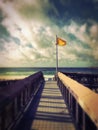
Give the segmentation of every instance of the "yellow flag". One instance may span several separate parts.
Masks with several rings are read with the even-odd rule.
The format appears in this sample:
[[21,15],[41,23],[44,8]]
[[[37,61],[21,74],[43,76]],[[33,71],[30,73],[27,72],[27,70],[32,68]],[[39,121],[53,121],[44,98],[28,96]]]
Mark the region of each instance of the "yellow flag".
[[62,39],[57,37],[57,45],[63,46],[67,44],[67,42],[66,41]]

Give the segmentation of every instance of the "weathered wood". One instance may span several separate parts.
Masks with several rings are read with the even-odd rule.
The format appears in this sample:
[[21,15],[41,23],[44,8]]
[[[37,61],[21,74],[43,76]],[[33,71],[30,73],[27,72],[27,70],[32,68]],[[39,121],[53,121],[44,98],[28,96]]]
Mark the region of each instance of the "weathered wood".
[[[80,105],[83,110],[83,118],[84,116],[84,112],[88,115],[97,128],[98,128],[98,105],[97,107],[98,101],[98,94],[97,94],[85,86],[84,86],[76,81],[63,74],[59,72],[58,75],[60,81],[61,79],[61,81],[65,86],[68,90],[69,92],[67,93],[71,93],[74,98],[75,98],[76,102]],[[69,105],[70,107],[70,102],[68,101],[67,101]],[[84,121],[84,117],[83,120],[83,125],[85,124]],[[84,127],[83,130],[85,129],[86,130]]]
[[14,127],[17,122],[23,114],[26,109],[27,108],[29,103],[32,98],[33,100],[34,95],[38,90],[41,86],[41,85],[44,81],[43,75],[42,72],[37,72],[39,73],[36,73],[24,79],[18,80],[17,81],[12,83],[13,84],[8,85],[5,87],[1,87],[0,90],[0,130],[9,130],[13,127]]
[[77,81],[82,84],[87,86],[89,88],[97,92],[98,92],[98,74],[90,73],[67,73],[69,72],[66,73],[64,72],[62,73],[69,77]]

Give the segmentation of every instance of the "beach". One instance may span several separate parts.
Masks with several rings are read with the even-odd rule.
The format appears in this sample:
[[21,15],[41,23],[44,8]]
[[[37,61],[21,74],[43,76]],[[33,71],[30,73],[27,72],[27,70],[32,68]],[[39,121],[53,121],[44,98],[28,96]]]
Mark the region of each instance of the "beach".
[[0,75],[0,80],[13,80],[22,79],[28,76],[14,76],[2,75],[1,77]]

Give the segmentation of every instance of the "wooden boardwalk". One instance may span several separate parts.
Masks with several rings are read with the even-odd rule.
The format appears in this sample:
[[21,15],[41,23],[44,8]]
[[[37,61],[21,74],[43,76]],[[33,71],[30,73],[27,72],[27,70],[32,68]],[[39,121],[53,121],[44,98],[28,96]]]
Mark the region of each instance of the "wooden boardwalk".
[[56,82],[54,81],[47,81],[42,89],[42,90],[39,91],[33,101],[32,101],[30,106],[27,112],[25,113],[23,118],[16,129],[17,130],[76,130],[75,126],[74,126],[72,118],[65,103],[63,99],[60,91],[58,87]]

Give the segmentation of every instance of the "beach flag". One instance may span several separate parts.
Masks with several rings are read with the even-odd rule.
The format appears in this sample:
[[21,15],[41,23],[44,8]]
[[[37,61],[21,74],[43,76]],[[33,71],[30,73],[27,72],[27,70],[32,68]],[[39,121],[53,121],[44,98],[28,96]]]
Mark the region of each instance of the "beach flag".
[[60,46],[64,46],[68,43],[66,41],[61,38],[57,37],[57,34],[56,37],[56,75],[58,72],[58,45]]
[[67,42],[66,41],[62,39],[57,37],[57,43],[56,44],[60,46],[63,46],[67,44]]

